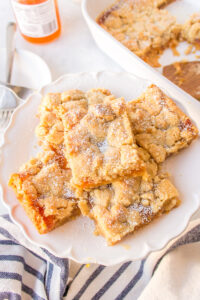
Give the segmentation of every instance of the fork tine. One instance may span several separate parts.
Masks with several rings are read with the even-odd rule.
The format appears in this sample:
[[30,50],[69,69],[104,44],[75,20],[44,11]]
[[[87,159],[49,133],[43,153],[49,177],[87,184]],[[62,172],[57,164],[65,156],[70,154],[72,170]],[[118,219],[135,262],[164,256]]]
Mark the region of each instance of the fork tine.
[[4,111],[2,111],[1,116],[0,127],[3,128],[4,127],[5,117],[6,112]]
[[11,115],[11,111],[7,111],[6,118],[5,119],[5,123],[4,127],[6,128],[10,120]]
[[10,111],[9,111],[8,115],[8,119],[7,126],[10,120],[14,110]]
[[5,111],[1,111],[0,118],[0,127],[4,127],[2,126],[4,122]]
[[9,120],[9,111],[6,111],[4,121],[4,128],[6,128]]
[[5,129],[7,126],[11,116],[14,110],[15,109],[7,109],[0,111],[0,129]]

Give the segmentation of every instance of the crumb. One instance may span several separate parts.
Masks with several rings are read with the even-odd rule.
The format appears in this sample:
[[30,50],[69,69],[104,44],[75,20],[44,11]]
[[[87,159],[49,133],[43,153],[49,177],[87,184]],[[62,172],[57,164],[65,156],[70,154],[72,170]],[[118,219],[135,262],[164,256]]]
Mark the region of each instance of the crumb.
[[125,244],[121,246],[126,250],[130,250],[131,249],[130,245],[128,245]]
[[187,55],[191,54],[193,49],[193,45],[188,45],[187,49],[184,51],[185,55]]

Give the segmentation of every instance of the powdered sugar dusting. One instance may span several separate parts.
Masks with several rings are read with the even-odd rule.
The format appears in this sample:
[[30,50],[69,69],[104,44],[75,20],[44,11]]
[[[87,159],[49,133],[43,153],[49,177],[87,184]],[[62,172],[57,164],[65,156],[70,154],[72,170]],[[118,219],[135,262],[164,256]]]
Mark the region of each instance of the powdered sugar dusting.
[[97,145],[101,153],[105,153],[107,150],[109,146],[107,142],[107,140],[102,141],[104,142],[99,142]]
[[74,192],[70,189],[66,188],[64,192],[63,196],[67,198],[74,198],[75,197]]
[[133,206],[134,210],[137,210],[140,214],[142,218],[142,223],[147,223],[149,222],[151,218],[150,218],[153,214],[151,206],[144,206],[140,204],[134,203]]

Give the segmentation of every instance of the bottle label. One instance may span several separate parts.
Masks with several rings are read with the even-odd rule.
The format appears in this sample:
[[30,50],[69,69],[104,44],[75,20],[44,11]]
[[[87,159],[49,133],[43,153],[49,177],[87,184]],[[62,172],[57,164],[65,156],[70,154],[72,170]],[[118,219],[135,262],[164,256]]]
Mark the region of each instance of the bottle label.
[[13,0],[12,2],[14,11],[20,31],[26,36],[39,38],[48,36],[52,34],[58,30],[58,24],[57,20],[55,4],[54,0],[48,0],[42,3],[38,4],[31,5],[21,4]]

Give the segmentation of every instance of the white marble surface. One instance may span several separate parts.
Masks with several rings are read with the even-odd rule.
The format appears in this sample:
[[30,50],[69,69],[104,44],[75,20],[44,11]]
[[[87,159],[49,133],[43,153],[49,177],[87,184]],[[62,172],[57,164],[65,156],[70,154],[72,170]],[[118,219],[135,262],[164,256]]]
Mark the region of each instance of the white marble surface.
[[[41,45],[35,44],[31,44],[22,38],[18,31],[16,35],[16,47],[31,51],[37,54],[43,58],[49,66],[52,73],[53,80],[66,73],[86,71],[92,71],[107,70],[118,71],[122,70],[119,66],[98,49],[92,37],[82,16],[81,11],[80,1],[74,0],[58,0],[60,14],[62,25],[62,32],[60,37],[56,40],[50,43]],[[6,26],[8,22],[14,20],[14,16],[12,10],[10,0],[0,0],[0,18],[1,22],[0,31],[0,47],[5,47],[6,34]],[[0,214],[7,212],[0,200]]]

